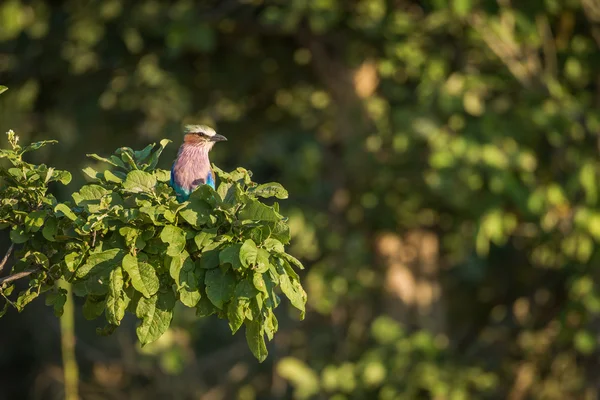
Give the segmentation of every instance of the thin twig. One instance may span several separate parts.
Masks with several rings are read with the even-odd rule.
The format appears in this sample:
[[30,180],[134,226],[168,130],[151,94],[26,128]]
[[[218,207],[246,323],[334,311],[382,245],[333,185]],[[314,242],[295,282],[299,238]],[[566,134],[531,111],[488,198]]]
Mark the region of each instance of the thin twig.
[[14,248],[14,243],[11,243],[11,244],[5,255],[0,263],[0,270],[1,272],[4,267]]
[[2,278],[0,278],[0,287],[1,287],[5,284],[25,277],[31,275],[31,274],[39,271],[39,269],[33,269],[24,271]]

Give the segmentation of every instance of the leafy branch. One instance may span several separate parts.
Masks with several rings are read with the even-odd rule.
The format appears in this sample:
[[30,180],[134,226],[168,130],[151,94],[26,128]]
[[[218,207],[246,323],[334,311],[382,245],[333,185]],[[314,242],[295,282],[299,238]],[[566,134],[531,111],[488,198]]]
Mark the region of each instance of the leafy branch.
[[[69,183],[72,177],[68,172],[22,161],[22,154],[56,142],[44,141],[21,147],[15,134],[11,130],[8,134],[12,149],[0,150],[0,157],[8,160],[10,167],[0,169],[0,229],[10,228],[11,247],[0,265],[0,271],[17,243],[20,247],[10,275],[0,279],[0,293],[6,300],[1,316],[10,304],[20,310],[41,294],[45,294],[47,304],[53,306],[56,315],[62,315],[67,293],[59,285],[60,280],[72,283],[74,295],[85,298],[83,313],[88,320],[104,316],[107,326],[98,330],[98,334],[110,334],[118,327],[128,311],[141,320],[136,332],[142,345],[155,341],[169,328],[177,302],[194,309],[199,317],[213,315],[228,320],[233,335],[244,325],[248,345],[258,360],[263,361],[267,355],[265,336],[270,341],[279,327],[274,310],[280,303],[281,292],[304,317],[306,297],[296,270],[303,265],[284,250],[290,239],[288,221],[280,214],[278,202],[268,205],[260,199],[287,199],[287,191],[278,183],[258,184],[252,181],[250,171],[241,168],[229,173],[213,167],[221,182],[216,191],[206,185],[199,187],[185,203],[178,203],[169,184],[170,172],[156,168],[161,154],[169,141],[165,140],[138,151],[124,146],[107,158],[92,153],[88,156],[107,165],[102,172],[87,167],[83,172],[92,180],[71,195],[72,200],[60,204],[47,190],[49,182]],[[12,282],[29,276],[28,288],[17,295],[15,301],[9,299],[14,288]]]

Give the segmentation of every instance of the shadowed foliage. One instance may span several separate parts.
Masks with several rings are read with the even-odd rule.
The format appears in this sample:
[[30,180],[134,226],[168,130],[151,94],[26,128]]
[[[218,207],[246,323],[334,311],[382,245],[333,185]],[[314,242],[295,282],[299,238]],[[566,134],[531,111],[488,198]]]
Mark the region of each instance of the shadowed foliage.
[[[110,154],[122,145],[138,149],[165,137],[179,144],[184,123],[208,124],[229,138],[228,145],[213,149],[211,160],[226,172],[240,166],[253,171],[256,182],[280,182],[291,194],[281,205],[281,214],[288,216],[292,239],[288,250],[307,267],[300,275],[308,296],[304,322],[284,303],[277,310],[279,330],[262,365],[253,360],[242,335],[229,336],[229,326],[215,317],[199,319],[184,305],[160,340],[141,349],[135,345],[135,321],[126,317],[112,337],[95,337],[96,324],[77,319],[76,329],[82,398],[311,399],[402,399],[427,398],[592,399],[598,397],[598,273],[600,222],[598,187],[600,136],[599,93],[600,7],[597,1],[363,0],[276,1],[272,0],[173,1],[40,1],[10,0],[0,3],[0,83],[10,88],[0,96],[0,129],[14,129],[25,143],[56,138],[60,142],[24,156],[29,161],[73,172],[86,167],[105,173],[101,162],[85,158],[86,153]],[[11,372],[0,377],[3,389],[0,397],[62,398],[58,321],[43,305],[33,301],[21,315],[10,311],[0,321],[0,339],[12,345],[0,352],[0,364]],[[68,186],[55,185],[50,191],[61,204],[88,179],[76,173]],[[168,170],[177,145],[166,147],[157,168]]]

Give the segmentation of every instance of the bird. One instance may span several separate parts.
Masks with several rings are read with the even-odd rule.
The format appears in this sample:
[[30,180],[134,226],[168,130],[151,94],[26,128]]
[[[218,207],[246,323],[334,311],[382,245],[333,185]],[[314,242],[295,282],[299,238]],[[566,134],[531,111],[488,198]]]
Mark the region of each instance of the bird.
[[215,190],[215,177],[209,159],[209,153],[216,142],[223,141],[227,141],[226,137],[216,133],[214,129],[205,125],[186,125],[184,128],[184,142],[179,148],[177,156],[172,165],[171,172],[170,185],[174,189],[176,197],[179,202],[183,202],[187,200],[192,192],[199,186],[203,184],[207,184]]

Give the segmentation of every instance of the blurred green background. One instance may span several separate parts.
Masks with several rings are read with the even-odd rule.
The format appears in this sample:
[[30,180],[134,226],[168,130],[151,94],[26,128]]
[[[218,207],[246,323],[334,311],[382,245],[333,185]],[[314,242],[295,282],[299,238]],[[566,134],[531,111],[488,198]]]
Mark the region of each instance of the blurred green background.
[[[185,122],[208,123],[230,139],[213,150],[211,159],[225,171],[240,166],[253,170],[256,182],[279,181],[291,192],[281,211],[290,217],[293,239],[290,251],[308,266],[302,277],[310,300],[306,320],[301,323],[285,303],[278,309],[280,331],[269,345],[269,359],[259,365],[247,349],[243,335],[231,336],[226,323],[213,317],[197,320],[192,310],[178,309],[172,328],[160,341],[141,350],[135,341],[135,322],[127,319],[112,337],[97,337],[94,323],[84,320],[77,304],[77,355],[82,399],[326,399],[339,400],[362,399],[595,399],[600,397],[599,341],[600,315],[599,271],[600,209],[598,178],[600,171],[600,0],[363,0],[79,1],[3,0],[0,4],[0,83],[11,89],[0,97],[0,131],[15,130],[23,141],[57,138],[61,144],[43,150],[35,160],[72,171],[75,178],[67,190],[54,194],[63,200],[85,180],[77,171],[89,164],[86,153],[108,154],[121,145],[138,148],[164,137],[174,140],[165,152],[160,167],[169,168],[181,139],[181,127]],[[20,314],[12,311],[0,321],[0,399],[64,399],[59,322],[40,300]]]

